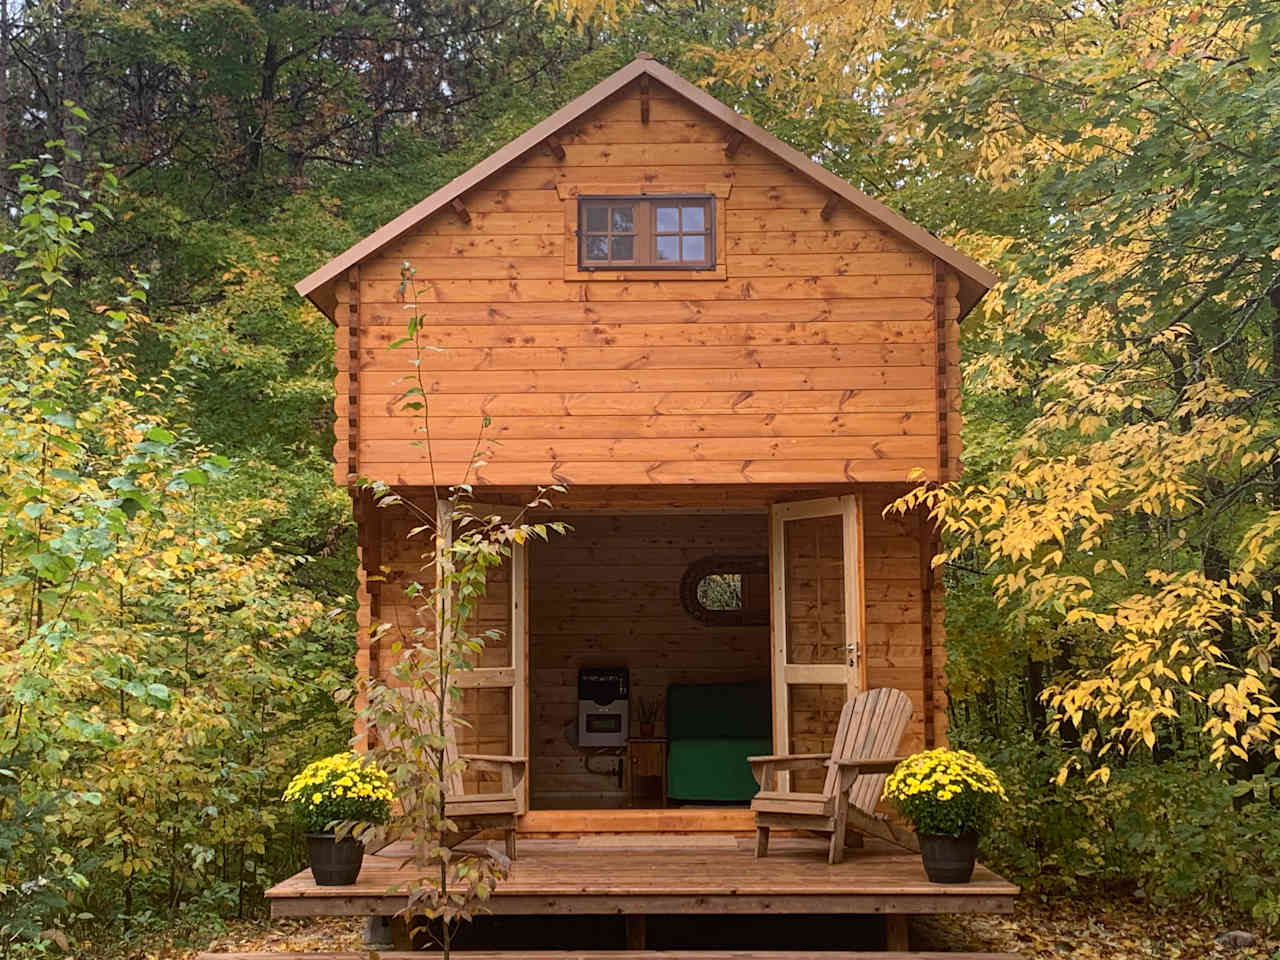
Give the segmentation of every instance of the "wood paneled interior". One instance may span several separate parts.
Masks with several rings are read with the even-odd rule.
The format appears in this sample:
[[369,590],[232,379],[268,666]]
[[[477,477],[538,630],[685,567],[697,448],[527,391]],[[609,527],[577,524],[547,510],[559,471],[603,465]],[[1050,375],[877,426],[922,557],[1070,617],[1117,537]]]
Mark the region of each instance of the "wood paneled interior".
[[[637,722],[637,698],[664,697],[669,683],[767,682],[769,674],[769,626],[715,627],[701,623],[683,610],[679,594],[680,580],[688,564],[711,554],[761,554],[767,552],[767,518],[763,513],[737,514],[683,514],[577,515],[566,518],[574,530],[530,550],[531,606],[532,724],[531,805],[534,809],[624,806],[626,798],[616,776],[587,773],[583,758],[590,751],[573,746],[568,736],[577,723],[577,668],[584,666],[626,666],[630,669],[633,731]],[[601,757],[592,763],[604,770],[617,761]],[[664,716],[660,714],[656,735],[665,736]]]
[[[352,345],[350,324],[338,325],[335,476],[343,484],[352,472],[398,484],[422,483],[427,475],[410,416],[396,413],[393,401],[413,369],[410,349],[391,350],[409,315],[399,292],[401,264],[411,263],[427,342],[421,370],[429,399],[438,482],[461,481],[483,416],[492,418],[472,480],[479,483],[673,484],[901,482],[917,466],[938,477],[939,416],[948,426],[948,460],[958,457],[958,278],[932,257],[842,201],[828,219],[821,217],[831,193],[751,141],[725,156],[729,126],[657,83],[649,90],[650,123],[641,124],[639,84],[632,84],[558,131],[564,159],[542,146],[494,173],[462,197],[467,219],[448,206],[360,263],[359,273],[338,280],[334,290],[342,317],[359,315],[359,342]],[[576,192],[715,191],[726,276],[565,280],[563,263],[576,244]],[[946,327],[940,404],[938,317]]]

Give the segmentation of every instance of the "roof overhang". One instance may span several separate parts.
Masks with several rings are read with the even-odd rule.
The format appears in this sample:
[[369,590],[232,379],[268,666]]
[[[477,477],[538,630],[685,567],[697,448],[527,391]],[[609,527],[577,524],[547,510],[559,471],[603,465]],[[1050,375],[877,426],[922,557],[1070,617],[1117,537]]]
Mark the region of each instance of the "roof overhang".
[[665,86],[778,157],[783,162],[818,183],[888,229],[938,258],[956,271],[959,279],[960,318],[964,317],[999,278],[991,271],[866,194],[645,54],[619,70],[412,207],[298,282],[294,288],[333,320],[336,310],[335,281],[351,268],[473,188],[644,74]]

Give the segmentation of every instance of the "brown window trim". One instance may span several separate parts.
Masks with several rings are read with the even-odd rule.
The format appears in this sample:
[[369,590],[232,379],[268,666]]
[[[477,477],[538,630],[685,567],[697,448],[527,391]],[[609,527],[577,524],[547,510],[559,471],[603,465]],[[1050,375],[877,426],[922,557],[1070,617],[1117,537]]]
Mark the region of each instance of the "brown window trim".
[[[716,271],[717,265],[716,196],[709,194],[678,193],[674,194],[623,194],[579,195],[577,199],[577,270],[587,273],[630,271]],[[658,206],[692,206],[691,200],[703,206],[705,230],[699,231],[658,231],[656,222]],[[604,232],[587,233],[587,208],[609,206],[625,203],[633,207],[632,231],[613,233],[611,216]],[[657,245],[659,236],[677,236],[682,246],[684,237],[700,236],[704,238],[705,260],[656,261]],[[606,236],[612,255],[612,237],[617,236],[634,236],[633,259],[588,260],[584,254],[591,236]]]

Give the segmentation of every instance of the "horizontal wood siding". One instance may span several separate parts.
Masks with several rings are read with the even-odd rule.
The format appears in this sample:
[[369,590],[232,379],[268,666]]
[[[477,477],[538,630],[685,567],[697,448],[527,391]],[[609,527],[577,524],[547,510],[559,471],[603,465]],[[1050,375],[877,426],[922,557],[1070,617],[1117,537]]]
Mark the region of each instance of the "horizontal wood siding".
[[[632,724],[637,723],[636,699],[662,697],[670,683],[769,681],[769,626],[711,627],[685,613],[679,597],[680,579],[691,562],[712,554],[767,554],[767,521],[765,515],[670,515],[580,516],[569,518],[573,531],[531,550],[532,808],[623,806],[624,796],[615,776],[588,772],[583,759],[590,751],[575,748],[569,738],[577,719],[577,669],[583,666],[629,666],[632,686]],[[592,765],[602,770],[617,760],[597,756]],[[658,735],[665,735],[664,716],[659,716]]]
[[[902,746],[905,754],[924,748],[925,734],[925,696],[919,525],[915,517],[883,516],[884,508],[896,498],[896,492],[876,490],[864,494],[864,548],[866,609],[866,645],[868,686],[900,688],[911,697],[915,709]],[[935,733],[945,730],[945,719],[939,722],[938,716],[945,708],[942,638],[941,590],[935,589],[933,619],[934,649],[933,657]]]
[[[360,303],[360,341],[353,353],[345,323],[336,332],[338,418],[335,475],[345,483],[352,449],[360,474],[396,484],[429,483],[423,449],[413,445],[415,418],[396,411],[394,400],[415,372],[411,350],[391,348],[410,316],[400,290],[402,263],[410,263],[425,328],[421,373],[430,408],[436,481],[462,481],[485,416],[480,467],[468,478],[477,483],[680,484],[903,482],[914,467],[938,474],[937,283],[934,259],[843,202],[823,219],[829,192],[750,142],[726,158],[727,126],[660,86],[650,94],[650,123],[640,123],[639,91],[629,87],[559,131],[563,160],[542,145],[463,195],[466,219],[450,208],[439,212],[361,263],[356,290],[338,283],[339,304]],[[724,276],[711,279],[633,274],[624,279],[571,279],[577,193],[663,191],[716,193],[717,230],[724,235]],[[357,408],[348,400],[348,367],[359,364]],[[946,308],[958,317],[957,283],[949,272]]]

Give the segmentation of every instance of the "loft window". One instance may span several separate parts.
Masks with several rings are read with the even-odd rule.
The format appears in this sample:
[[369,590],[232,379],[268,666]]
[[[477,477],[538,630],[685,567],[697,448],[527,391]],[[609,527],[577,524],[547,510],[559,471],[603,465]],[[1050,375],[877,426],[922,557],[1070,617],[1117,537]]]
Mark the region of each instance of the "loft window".
[[768,574],[768,558],[764,555],[707,556],[690,564],[682,577],[680,588],[682,607],[696,619],[711,626],[734,626],[763,625],[769,623]]
[[655,270],[670,269],[689,270],[714,268],[714,198],[707,196],[659,196],[621,197],[584,197],[579,199],[579,267],[584,270],[621,268]]

